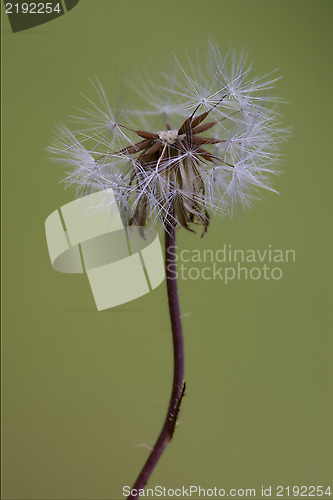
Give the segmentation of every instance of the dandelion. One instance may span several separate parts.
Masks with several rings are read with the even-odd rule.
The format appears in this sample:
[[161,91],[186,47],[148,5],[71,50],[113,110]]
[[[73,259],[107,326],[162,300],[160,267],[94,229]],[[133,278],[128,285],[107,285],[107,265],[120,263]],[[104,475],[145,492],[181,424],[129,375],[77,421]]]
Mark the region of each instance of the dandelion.
[[269,95],[277,79],[271,75],[260,78],[254,78],[244,56],[237,58],[233,53],[223,57],[215,46],[211,44],[204,68],[198,61],[194,65],[189,59],[186,68],[176,59],[173,73],[161,73],[159,82],[149,79],[135,79],[135,87],[140,99],[146,101],[144,109],[128,109],[116,116],[112,111],[105,93],[99,81],[92,82],[97,96],[96,101],[85,97],[88,107],[72,118],[79,124],[75,131],[61,128],[50,150],[70,167],[65,178],[66,185],[75,185],[78,194],[82,195],[98,190],[112,188],[125,225],[143,225],[161,223],[165,232],[165,261],[168,298],[174,346],[174,377],[172,393],[167,416],[160,435],[128,498],[137,498],[139,490],[143,488],[167,444],[173,436],[182,399],[185,393],[183,340],[177,289],[175,245],[176,229],[180,227],[192,232],[200,232],[202,237],[207,231],[213,214],[223,215],[232,214],[237,204],[248,208],[260,190],[275,191],[271,183],[272,176],[278,173],[274,165],[280,158],[277,148],[286,135],[280,123],[281,119],[274,106],[280,100]]

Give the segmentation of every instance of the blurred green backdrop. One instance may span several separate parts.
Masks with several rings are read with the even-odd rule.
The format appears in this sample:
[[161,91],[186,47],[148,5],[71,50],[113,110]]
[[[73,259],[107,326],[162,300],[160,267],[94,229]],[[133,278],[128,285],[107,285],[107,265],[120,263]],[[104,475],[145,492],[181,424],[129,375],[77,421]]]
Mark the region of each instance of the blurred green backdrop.
[[105,84],[112,105],[117,107],[118,97],[132,98],[121,89],[121,78],[152,64],[161,70],[173,51],[180,57],[198,47],[205,51],[208,39],[214,39],[222,51],[244,49],[255,62],[255,74],[261,75],[279,67],[278,93],[290,104],[281,106],[287,123],[293,126],[293,136],[283,148],[286,159],[276,185],[281,195],[267,195],[249,211],[213,223],[204,240],[183,231],[179,235],[179,248],[219,249],[225,243],[237,248],[290,248],[296,250],[296,263],[285,264],[281,281],[196,281],[184,280],[179,283],[185,334],[187,395],[183,403],[180,422],[174,439],[159,463],[148,485],[172,488],[194,484],[209,488],[256,488],[259,496],[260,486],[327,485],[332,481],[332,381],[331,200],[332,196],[331,135],[332,73],[331,66],[333,2],[329,1],[186,0],[181,2],[83,0],[67,15],[39,27],[12,35],[6,16],[3,20],[3,272],[3,498],[7,499],[122,499],[122,487],[133,483],[162,425],[169,397],[172,372],[172,348],[164,285],[138,300],[103,312],[96,311],[86,276],[57,274],[50,265],[44,234],[44,219],[56,208],[72,200],[75,194],[58,183],[64,171],[46,158],[54,125],[73,113],[73,106],[84,105],[79,93],[90,90],[89,78],[96,76]]

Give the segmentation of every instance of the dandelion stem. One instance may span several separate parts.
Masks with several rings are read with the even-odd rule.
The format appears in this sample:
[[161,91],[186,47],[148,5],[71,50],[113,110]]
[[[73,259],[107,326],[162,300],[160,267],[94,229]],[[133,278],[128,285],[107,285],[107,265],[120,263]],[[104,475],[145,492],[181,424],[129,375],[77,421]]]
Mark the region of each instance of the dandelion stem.
[[182,400],[185,393],[184,370],[184,358],[183,337],[177,286],[176,271],[176,262],[175,227],[169,227],[165,234],[165,258],[166,280],[169,309],[171,324],[173,341],[174,361],[174,370],[172,392],[168,409],[165,421],[159,436],[145,464],[132,488],[133,494],[129,495],[128,500],[134,500],[138,498],[139,490],[143,489],[167,445],[172,439],[175,429],[178,415]]

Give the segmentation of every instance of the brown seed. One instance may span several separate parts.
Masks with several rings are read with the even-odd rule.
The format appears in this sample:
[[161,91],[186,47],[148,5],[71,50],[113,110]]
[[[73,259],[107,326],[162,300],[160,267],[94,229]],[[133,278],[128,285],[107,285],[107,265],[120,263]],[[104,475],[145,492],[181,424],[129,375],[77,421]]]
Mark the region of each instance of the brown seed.
[[209,122],[205,124],[200,125],[192,129],[192,134],[197,134],[207,130],[214,126],[217,122],[218,121],[213,121],[215,122]]
[[148,139],[157,139],[159,138],[158,134],[154,133],[146,132],[148,131],[139,130],[135,130],[135,133],[141,137]]
[[191,140],[192,144],[198,145],[207,144],[215,144],[225,142],[225,140],[221,140],[213,138],[199,137],[192,137]]
[[154,154],[155,153],[159,150],[161,146],[161,142],[159,141],[153,144],[153,145],[149,147],[145,153],[145,154],[150,155]]
[[139,151],[144,149],[150,145],[151,144],[151,140],[143,140],[145,141],[141,141],[133,145],[122,149],[112,154],[133,154]]

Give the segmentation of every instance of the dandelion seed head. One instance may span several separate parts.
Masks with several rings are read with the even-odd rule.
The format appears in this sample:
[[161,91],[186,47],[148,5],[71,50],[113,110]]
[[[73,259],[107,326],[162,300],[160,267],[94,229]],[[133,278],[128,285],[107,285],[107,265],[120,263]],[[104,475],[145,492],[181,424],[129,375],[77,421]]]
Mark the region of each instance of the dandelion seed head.
[[[146,78],[135,78],[135,89],[146,102],[145,109],[129,109],[113,113],[104,89],[98,80],[92,82],[95,94],[95,100],[84,96],[87,106],[72,118],[80,125],[75,131],[64,127],[59,130],[49,150],[66,164],[67,172],[64,181],[66,186],[75,185],[79,195],[98,190],[112,188],[126,224],[142,225],[159,222],[166,228],[177,224],[192,232],[199,224],[206,233],[212,212],[221,215],[233,212],[237,205],[249,207],[260,189],[275,192],[270,179],[279,172],[275,166],[280,159],[278,148],[287,135],[275,106],[279,99],[269,95],[278,78],[272,76],[254,77],[244,55],[230,53],[223,57],[216,47],[211,43],[204,66],[199,57],[184,64],[177,59],[172,73],[161,73],[159,82]],[[162,126],[156,127],[157,117]]]

